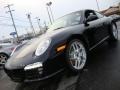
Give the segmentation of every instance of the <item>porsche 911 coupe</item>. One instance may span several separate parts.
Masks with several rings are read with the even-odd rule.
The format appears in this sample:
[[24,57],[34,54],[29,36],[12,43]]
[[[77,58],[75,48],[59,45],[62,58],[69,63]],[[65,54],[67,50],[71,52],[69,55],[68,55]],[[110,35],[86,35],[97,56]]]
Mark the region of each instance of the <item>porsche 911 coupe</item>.
[[21,49],[16,51],[13,55],[7,62],[4,67],[4,69],[7,74],[13,81],[18,82],[27,82],[38,81],[42,81],[54,76],[62,71],[66,68],[72,72],[73,74],[76,73],[80,72],[85,67],[88,60],[88,56],[89,52],[105,41],[112,42],[114,42],[118,40],[118,31],[117,26],[113,19],[111,17],[107,17],[94,10],[80,10],[82,11],[77,11],[66,15],[56,20],[49,28],[46,33],[42,35],[38,38],[34,39],[29,42],[26,43]]

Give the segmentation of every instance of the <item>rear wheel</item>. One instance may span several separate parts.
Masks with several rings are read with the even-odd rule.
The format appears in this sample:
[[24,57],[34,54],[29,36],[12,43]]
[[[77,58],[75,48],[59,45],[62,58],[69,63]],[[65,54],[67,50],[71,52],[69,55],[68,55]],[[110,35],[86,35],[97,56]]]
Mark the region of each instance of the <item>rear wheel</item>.
[[69,44],[67,48],[66,54],[67,58],[66,61],[67,59],[67,63],[70,70],[71,71],[75,73],[77,73],[83,69],[85,67],[87,58],[87,54],[86,49],[83,42],[82,41],[78,39],[73,39],[75,40],[72,40]]
[[110,41],[117,41],[118,39],[118,30],[116,25],[114,24],[112,24],[110,37]]

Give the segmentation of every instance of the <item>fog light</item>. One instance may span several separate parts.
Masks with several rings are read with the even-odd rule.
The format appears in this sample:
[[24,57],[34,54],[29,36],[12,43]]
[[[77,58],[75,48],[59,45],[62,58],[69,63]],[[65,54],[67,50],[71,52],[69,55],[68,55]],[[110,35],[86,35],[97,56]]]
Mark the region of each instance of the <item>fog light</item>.
[[44,73],[43,72],[43,68],[38,68],[39,75],[40,74]]

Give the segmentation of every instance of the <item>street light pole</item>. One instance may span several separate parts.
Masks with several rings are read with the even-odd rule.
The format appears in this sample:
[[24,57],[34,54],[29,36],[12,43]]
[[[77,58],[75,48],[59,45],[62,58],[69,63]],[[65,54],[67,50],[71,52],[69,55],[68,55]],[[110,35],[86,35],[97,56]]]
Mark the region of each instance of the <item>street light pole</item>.
[[96,0],[98,11],[100,11],[100,8],[97,0]]
[[54,20],[53,13],[51,8],[52,2],[50,2],[46,5],[48,5],[52,18],[53,22]]
[[46,4],[49,9],[48,11],[50,11],[51,16],[49,17],[51,17],[53,22],[54,22],[54,18],[53,13],[51,8],[52,2],[50,2],[46,3]]
[[53,22],[54,22],[54,18],[50,5],[49,7],[51,14]]
[[41,29],[40,20],[38,17],[36,17],[39,28],[40,29],[40,33],[41,33]]
[[26,14],[30,24],[31,28],[33,32],[34,36],[36,36],[36,34],[32,23],[30,13]]
[[51,25],[52,23],[52,21],[50,15],[48,8],[49,7],[46,7],[49,18]]

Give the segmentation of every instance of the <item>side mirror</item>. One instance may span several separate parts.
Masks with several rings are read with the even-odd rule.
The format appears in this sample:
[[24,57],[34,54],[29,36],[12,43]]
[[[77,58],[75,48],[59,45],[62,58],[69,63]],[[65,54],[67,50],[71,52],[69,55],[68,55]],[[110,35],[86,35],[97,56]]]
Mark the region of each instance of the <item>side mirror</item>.
[[98,19],[99,18],[95,15],[92,15],[88,16],[88,17],[84,23],[87,27],[88,26],[88,22]]
[[88,17],[86,21],[88,22],[91,21],[98,19],[99,18],[95,15],[91,15],[89,16]]

